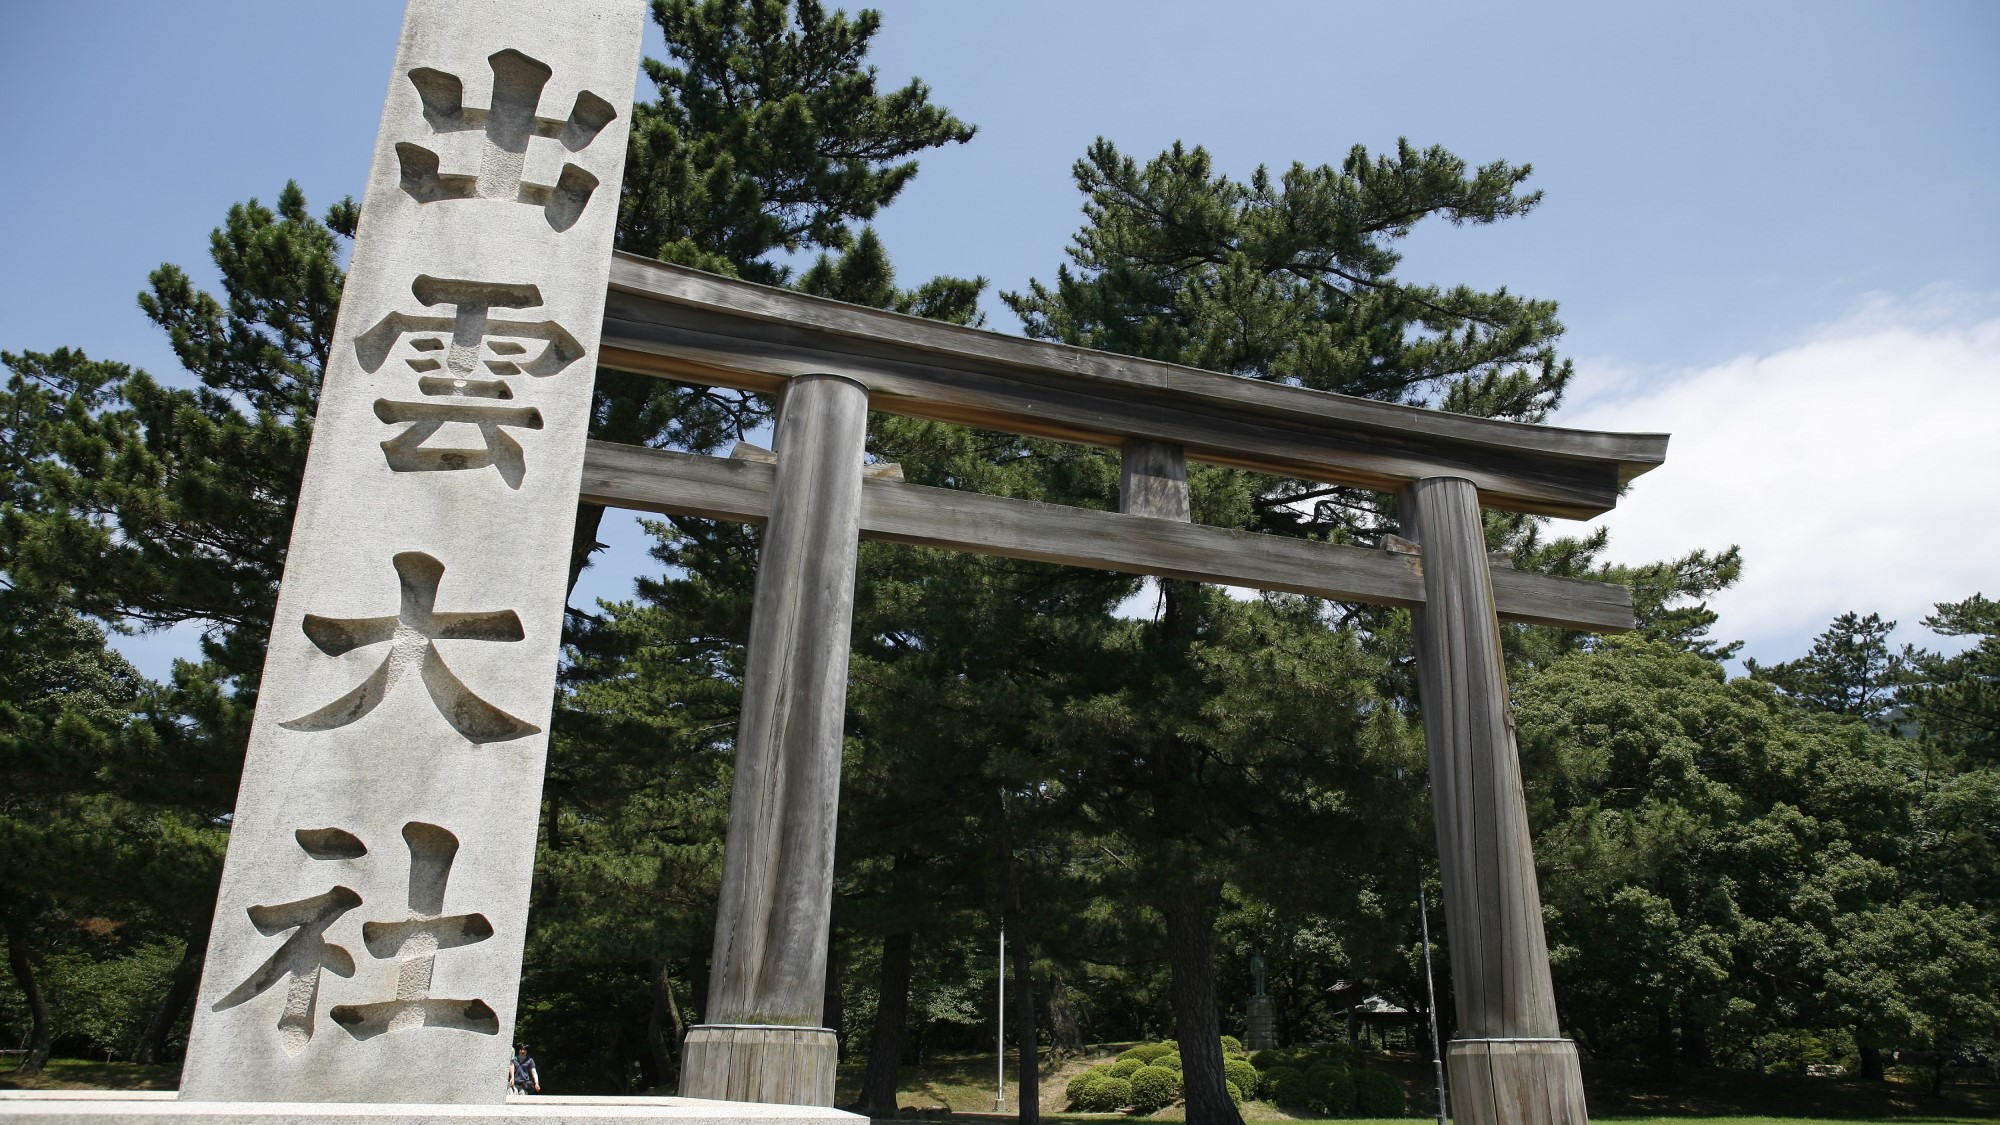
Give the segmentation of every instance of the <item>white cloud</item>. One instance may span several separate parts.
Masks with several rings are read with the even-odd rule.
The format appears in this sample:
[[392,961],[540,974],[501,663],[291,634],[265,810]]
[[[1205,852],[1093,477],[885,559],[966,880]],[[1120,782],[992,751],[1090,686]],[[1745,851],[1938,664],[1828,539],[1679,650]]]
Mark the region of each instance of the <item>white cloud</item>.
[[1615,511],[1597,521],[1611,528],[1613,560],[1639,562],[1738,543],[1745,553],[1744,579],[1711,603],[1721,615],[1718,635],[1747,640],[1747,653],[1767,662],[1793,658],[1833,616],[1851,609],[1901,621],[1897,639],[1938,644],[1919,624],[1934,603],[2000,589],[2000,300],[1935,290],[1905,301],[1873,296],[1840,321],[1809,331],[1796,345],[1698,370],[1645,375],[1610,363],[1556,422],[1588,429],[1672,432],[1666,465],[1639,479]]

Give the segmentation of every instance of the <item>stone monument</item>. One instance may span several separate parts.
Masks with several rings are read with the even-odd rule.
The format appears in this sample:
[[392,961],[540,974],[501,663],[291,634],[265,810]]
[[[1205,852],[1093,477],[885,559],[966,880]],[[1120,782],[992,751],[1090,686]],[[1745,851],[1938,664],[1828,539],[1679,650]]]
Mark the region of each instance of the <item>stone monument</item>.
[[1244,1045],[1247,1051],[1272,1050],[1278,1048],[1275,1002],[1266,992],[1266,962],[1261,954],[1253,953],[1249,961],[1254,983],[1253,993],[1246,1004],[1246,1030]]
[[566,557],[582,460],[643,15],[632,0],[410,0],[396,56],[328,364],[248,752],[181,1089],[189,1100],[500,1102],[514,1016],[566,582]]

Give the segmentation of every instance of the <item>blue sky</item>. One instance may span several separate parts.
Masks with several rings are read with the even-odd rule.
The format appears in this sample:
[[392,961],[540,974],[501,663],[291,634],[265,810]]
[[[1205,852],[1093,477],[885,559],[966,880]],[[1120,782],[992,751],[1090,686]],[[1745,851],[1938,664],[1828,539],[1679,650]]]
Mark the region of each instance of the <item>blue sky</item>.
[[[1979,2],[1615,4],[1038,2],[974,3],[888,2],[874,58],[890,83],[921,75],[940,102],[982,128],[972,144],[927,157],[921,177],[878,224],[908,282],[938,272],[987,275],[1001,289],[1051,275],[1079,218],[1068,166],[1100,135],[1142,159],[1178,139],[1210,148],[1223,170],[1338,161],[1351,145],[1441,144],[1469,160],[1529,162],[1547,199],[1535,214],[1491,228],[1434,228],[1410,240],[1406,272],[1417,279],[1508,288],[1560,301],[1580,382],[1559,424],[1675,431],[1668,466],[1643,480],[1609,521],[1621,559],[1742,543],[1750,563],[1743,586],[1719,599],[1723,631],[1766,660],[1791,657],[1834,614],[1853,607],[1900,618],[1909,641],[1927,604],[2000,589],[2000,470],[1990,434],[2000,410],[2000,5]],[[14,4],[0,7],[0,76],[12,157],[0,186],[0,348],[74,346],[170,375],[176,364],[132,300],[150,268],[171,260],[206,278],[206,236],[230,203],[298,180],[316,206],[361,190],[400,18],[400,2],[345,0],[339,5],[188,0],[175,4]],[[617,598],[645,563],[637,529],[621,521],[586,593]],[[190,646],[185,634],[126,645],[150,672]],[[1014,325],[993,301],[993,327]]]

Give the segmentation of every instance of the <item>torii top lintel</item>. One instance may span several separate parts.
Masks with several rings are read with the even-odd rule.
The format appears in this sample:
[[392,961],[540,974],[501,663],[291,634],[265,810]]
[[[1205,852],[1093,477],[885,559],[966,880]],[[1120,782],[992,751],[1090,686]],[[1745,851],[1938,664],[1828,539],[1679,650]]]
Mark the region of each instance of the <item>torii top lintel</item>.
[[1485,507],[1585,519],[1613,508],[1622,485],[1663,462],[1669,435],[1594,432],[1486,419],[1364,399],[952,325],[796,293],[619,253],[613,256],[603,326],[602,365],[692,382],[772,392],[793,376],[816,373],[846,374],[868,386],[872,409],[1029,435],[1114,447],[1134,438],[1177,444],[1193,459],[1291,477],[1392,491],[1413,480],[1447,475],[1472,480]]

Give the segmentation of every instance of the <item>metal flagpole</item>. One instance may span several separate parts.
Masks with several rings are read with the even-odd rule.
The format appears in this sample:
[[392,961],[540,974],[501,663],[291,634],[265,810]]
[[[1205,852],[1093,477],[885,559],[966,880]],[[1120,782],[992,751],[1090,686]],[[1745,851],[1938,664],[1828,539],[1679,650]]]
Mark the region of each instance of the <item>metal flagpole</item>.
[[1421,862],[1417,865],[1420,920],[1426,980],[1427,1000],[1437,1095],[1437,1125],[1447,1125],[1446,1082],[1440,1046],[1432,968],[1431,944],[1428,931],[1426,897]]
[[1004,1067],[1005,1037],[1004,1032],[1006,988],[1006,941],[1003,921],[1000,929],[997,978],[998,986],[996,1048],[996,1097],[995,1112],[1005,1111],[1005,1088]]

